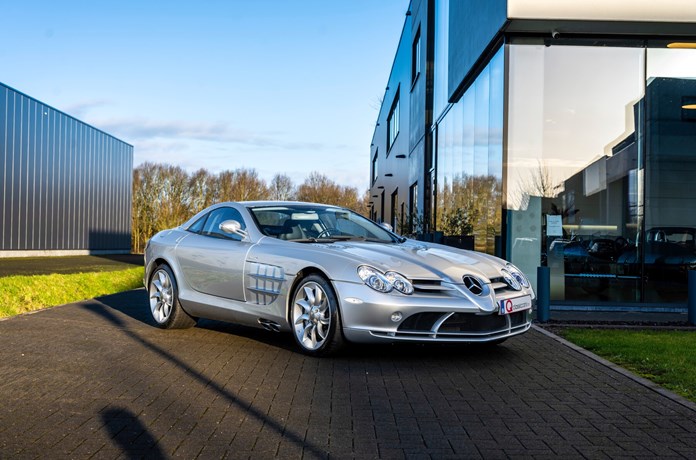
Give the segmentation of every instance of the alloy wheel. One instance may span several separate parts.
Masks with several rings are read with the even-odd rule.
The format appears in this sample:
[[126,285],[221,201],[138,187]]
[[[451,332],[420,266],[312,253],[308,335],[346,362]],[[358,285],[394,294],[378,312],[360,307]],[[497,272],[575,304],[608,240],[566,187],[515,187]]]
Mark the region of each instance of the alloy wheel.
[[171,314],[173,308],[174,294],[173,284],[169,275],[165,270],[159,269],[154,274],[150,283],[149,293],[150,299],[150,306],[153,318],[160,324],[165,323]]
[[293,306],[293,327],[296,337],[301,345],[308,350],[316,350],[321,348],[329,335],[331,324],[331,310],[329,300],[323,288],[317,282],[309,281],[301,286],[296,293]]

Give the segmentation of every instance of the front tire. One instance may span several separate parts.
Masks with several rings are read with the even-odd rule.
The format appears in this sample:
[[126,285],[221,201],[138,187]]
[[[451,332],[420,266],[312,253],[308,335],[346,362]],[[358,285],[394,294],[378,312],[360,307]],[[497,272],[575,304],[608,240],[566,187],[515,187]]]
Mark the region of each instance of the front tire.
[[181,306],[179,301],[177,284],[173,273],[171,269],[168,265],[164,264],[157,267],[150,278],[148,289],[151,314],[157,326],[163,329],[180,329],[192,327],[196,324],[196,320],[186,313]]
[[291,309],[291,325],[295,341],[303,352],[311,356],[325,356],[336,352],[343,347],[344,341],[342,334],[342,329],[337,300],[331,285],[324,277],[314,274],[302,279],[294,293]]

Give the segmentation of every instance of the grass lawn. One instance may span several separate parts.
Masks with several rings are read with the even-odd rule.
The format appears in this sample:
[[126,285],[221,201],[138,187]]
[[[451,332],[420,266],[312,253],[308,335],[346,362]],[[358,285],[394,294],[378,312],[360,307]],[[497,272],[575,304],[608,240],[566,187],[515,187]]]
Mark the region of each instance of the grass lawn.
[[696,402],[696,332],[686,331],[670,331],[587,329],[565,329],[559,334],[568,340],[590,351],[695,402]]
[[139,266],[115,271],[59,274],[6,276],[0,278],[0,318],[49,307],[97,297],[142,287],[144,268]]

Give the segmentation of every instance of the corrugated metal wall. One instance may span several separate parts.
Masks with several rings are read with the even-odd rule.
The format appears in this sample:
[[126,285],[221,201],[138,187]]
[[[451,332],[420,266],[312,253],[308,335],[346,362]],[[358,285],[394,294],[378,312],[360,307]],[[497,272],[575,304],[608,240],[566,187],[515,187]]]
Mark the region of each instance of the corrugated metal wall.
[[133,147],[111,136],[10,88],[0,84],[0,251],[68,251],[72,250],[115,251],[129,250],[131,242],[131,211]]

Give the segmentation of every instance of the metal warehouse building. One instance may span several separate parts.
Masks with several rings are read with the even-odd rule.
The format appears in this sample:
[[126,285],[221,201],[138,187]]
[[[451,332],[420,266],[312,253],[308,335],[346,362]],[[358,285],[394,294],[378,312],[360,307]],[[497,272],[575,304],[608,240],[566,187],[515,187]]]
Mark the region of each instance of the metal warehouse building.
[[0,83],[0,257],[121,253],[131,252],[131,213],[133,146]]

